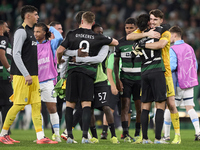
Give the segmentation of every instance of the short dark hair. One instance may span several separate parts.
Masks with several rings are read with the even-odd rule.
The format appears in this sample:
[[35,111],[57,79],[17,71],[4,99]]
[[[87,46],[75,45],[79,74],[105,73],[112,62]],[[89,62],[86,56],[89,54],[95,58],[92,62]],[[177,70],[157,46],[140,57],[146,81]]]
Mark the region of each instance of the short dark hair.
[[132,24],[136,25],[136,20],[133,18],[130,17],[126,19],[125,24]]
[[164,15],[162,11],[158,9],[153,9],[155,10],[151,10],[149,13],[150,16],[151,14],[155,16],[156,17],[158,17],[162,19],[164,18]]
[[95,20],[95,14],[94,13],[90,11],[87,11],[82,14],[82,19],[83,17],[86,21],[88,23],[92,24]]
[[92,26],[92,30],[93,32],[95,28],[100,27],[102,27],[98,24],[96,23]]
[[42,27],[42,30],[46,32],[45,39],[49,39],[51,36],[51,31],[50,33],[49,29],[45,23],[41,22],[38,23],[34,26],[37,27]]
[[38,12],[38,9],[35,7],[30,5],[26,5],[22,7],[21,12],[21,17],[24,21],[25,17],[25,14],[29,12],[32,13],[35,11]]
[[85,11],[79,11],[76,15],[75,17],[76,21],[78,24],[79,26],[81,23],[82,16]]
[[168,30],[172,33],[176,33],[180,38],[182,35],[182,31],[180,27],[178,26],[174,26],[172,27]]
[[150,16],[147,14],[143,14],[139,16],[138,15],[137,22],[136,23],[138,27],[140,30],[140,31],[144,31],[148,26],[148,22],[150,21]]
[[0,26],[4,25],[5,21],[1,20],[0,21]]
[[49,26],[53,26],[53,27],[57,25],[60,25],[61,23],[57,21],[52,21],[49,25]]

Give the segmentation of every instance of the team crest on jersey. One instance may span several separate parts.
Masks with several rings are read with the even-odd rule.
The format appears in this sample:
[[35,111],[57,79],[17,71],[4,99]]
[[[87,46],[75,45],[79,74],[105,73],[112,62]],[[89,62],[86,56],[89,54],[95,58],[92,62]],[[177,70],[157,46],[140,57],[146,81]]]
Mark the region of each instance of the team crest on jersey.
[[28,100],[28,98],[25,98],[25,102],[29,101]]
[[38,42],[32,41],[32,46],[37,45],[37,43]]
[[1,45],[6,45],[6,41],[4,40],[2,40],[1,43]]

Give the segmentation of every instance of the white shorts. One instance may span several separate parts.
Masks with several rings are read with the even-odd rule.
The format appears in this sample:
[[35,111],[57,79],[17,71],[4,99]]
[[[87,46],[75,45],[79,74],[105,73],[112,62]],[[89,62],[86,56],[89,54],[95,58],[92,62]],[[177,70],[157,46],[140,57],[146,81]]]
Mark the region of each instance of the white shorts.
[[179,107],[191,106],[195,106],[194,102],[193,101],[194,91],[192,86],[192,88],[182,89],[179,87],[178,86],[176,90],[175,101],[176,107],[177,107],[181,106]]
[[49,80],[49,81],[41,83],[40,82],[41,96],[41,100],[44,102],[52,102],[57,103],[57,99],[53,97],[54,89],[54,85],[53,80]]

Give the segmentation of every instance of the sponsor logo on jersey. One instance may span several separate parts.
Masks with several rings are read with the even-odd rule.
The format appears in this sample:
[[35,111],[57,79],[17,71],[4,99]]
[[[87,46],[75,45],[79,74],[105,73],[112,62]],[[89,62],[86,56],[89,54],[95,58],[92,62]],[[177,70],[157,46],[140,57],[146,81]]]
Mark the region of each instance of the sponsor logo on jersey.
[[50,62],[50,61],[49,57],[45,57],[47,58],[42,58],[38,60],[38,65],[40,65],[45,63]]

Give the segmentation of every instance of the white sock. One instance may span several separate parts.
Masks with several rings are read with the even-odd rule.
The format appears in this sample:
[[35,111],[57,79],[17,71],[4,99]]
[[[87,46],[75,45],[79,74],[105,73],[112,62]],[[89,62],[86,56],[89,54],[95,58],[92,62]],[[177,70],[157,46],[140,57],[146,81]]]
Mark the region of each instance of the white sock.
[[65,128],[64,133],[67,134],[67,129],[66,130]]
[[2,129],[0,136],[4,136],[4,135],[8,134],[8,130],[6,130]]
[[170,134],[171,122],[171,118],[169,109],[165,109],[164,116],[164,136],[167,137],[169,136],[170,138]]
[[200,130],[199,129],[199,119],[197,114],[195,110],[194,109],[190,109],[188,112],[189,115],[195,129],[195,134],[199,134]]
[[59,117],[57,111],[56,113],[50,114],[50,120],[52,124],[52,126],[56,135],[60,135],[59,132]]
[[36,135],[38,140],[39,140],[43,139],[45,135],[44,136],[44,131],[39,131],[41,132],[37,132]]

